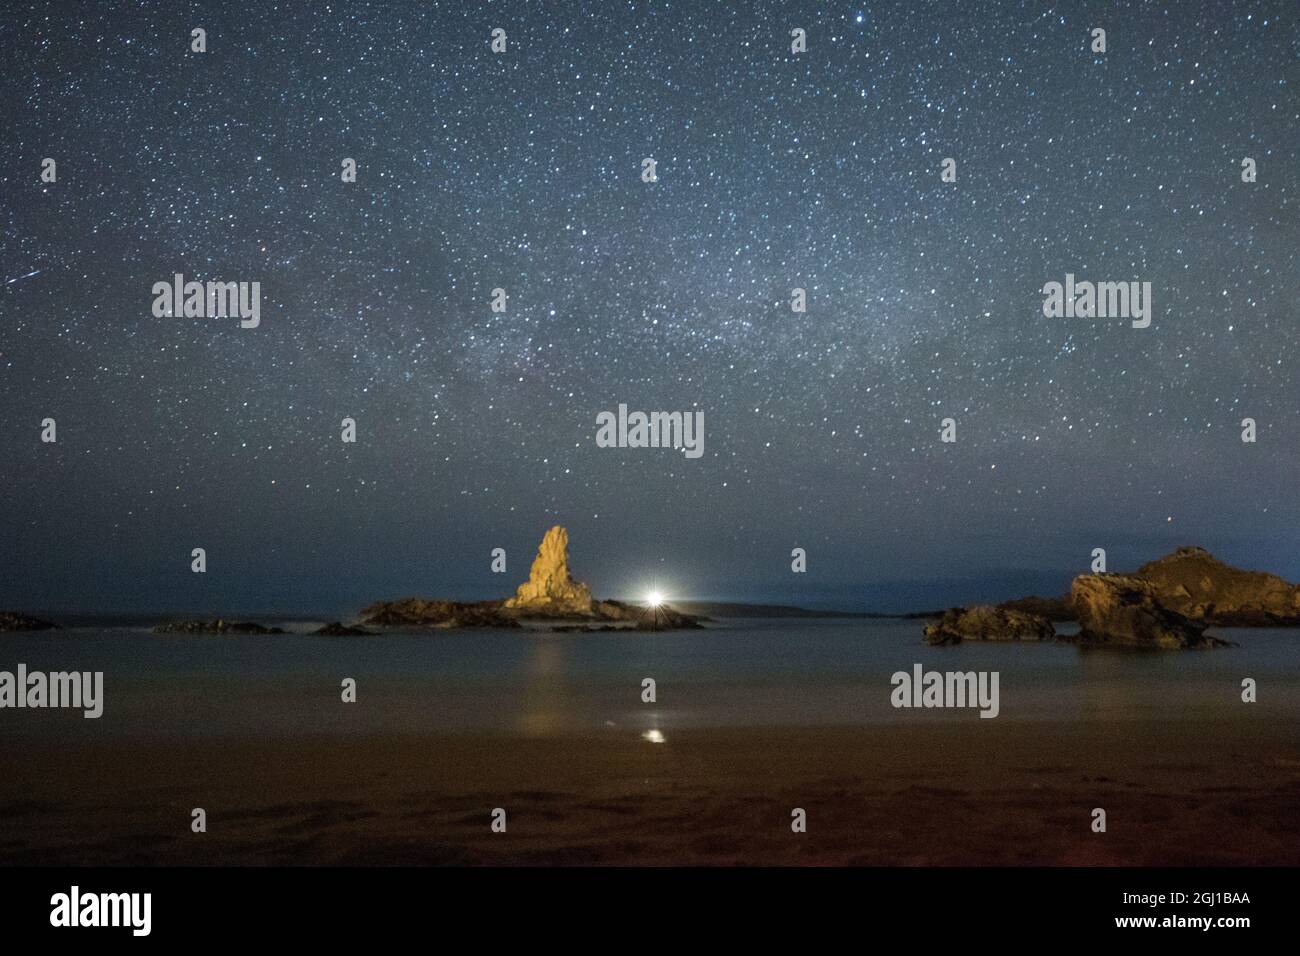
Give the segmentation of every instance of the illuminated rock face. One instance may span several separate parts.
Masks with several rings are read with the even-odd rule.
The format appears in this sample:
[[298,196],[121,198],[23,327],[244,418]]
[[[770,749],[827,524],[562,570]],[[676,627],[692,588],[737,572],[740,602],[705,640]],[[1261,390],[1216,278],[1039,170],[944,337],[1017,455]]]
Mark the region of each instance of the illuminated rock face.
[[566,614],[589,615],[593,613],[593,602],[589,587],[571,578],[568,567],[568,536],[565,528],[556,525],[545,534],[531,568],[528,581],[519,586],[515,596],[505,602],[505,607],[522,611],[546,614]]
[[1238,569],[1221,562],[1201,547],[1181,547],[1172,553],[1142,566],[1135,575],[1155,585],[1157,599],[1160,604],[1189,618],[1220,626],[1300,626],[1300,585],[1294,585],[1272,574]]
[[1084,643],[1172,648],[1228,645],[1225,641],[1205,635],[1206,622],[1192,620],[1157,603],[1157,586],[1141,578],[1115,574],[1091,574],[1077,576],[1072,583],[1071,600],[1082,629],[1074,639]]

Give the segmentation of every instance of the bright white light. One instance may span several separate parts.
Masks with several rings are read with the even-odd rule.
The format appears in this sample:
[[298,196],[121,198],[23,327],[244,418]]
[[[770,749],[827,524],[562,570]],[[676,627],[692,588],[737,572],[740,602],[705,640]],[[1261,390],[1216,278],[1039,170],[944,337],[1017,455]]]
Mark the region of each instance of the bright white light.
[[652,607],[657,607],[663,604],[664,597],[659,591],[652,591],[647,596],[647,603]]
[[656,729],[652,729],[642,733],[642,739],[652,743],[664,743],[666,739],[660,730]]

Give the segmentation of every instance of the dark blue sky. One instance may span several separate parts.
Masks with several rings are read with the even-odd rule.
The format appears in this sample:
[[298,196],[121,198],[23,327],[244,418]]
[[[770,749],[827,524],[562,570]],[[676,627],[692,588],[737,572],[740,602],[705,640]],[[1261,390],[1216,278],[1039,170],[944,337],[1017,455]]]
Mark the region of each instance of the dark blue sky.
[[[898,608],[1061,590],[1102,546],[1116,570],[1194,542],[1233,562],[1300,578],[1300,279],[1298,25],[1295,3],[618,3],[9,4],[1,25],[0,262],[0,605],[33,610],[340,610],[408,593],[460,597],[506,595],[524,576],[541,533],[557,521],[570,529],[574,571],[602,595],[636,595],[654,581],[671,595]],[[596,414],[622,402],[637,410],[704,410],[705,454],[596,447]],[[154,318],[150,288],[174,275],[262,283],[261,326],[220,318]],[[1070,274],[1096,281],[1151,281],[1154,321],[1044,318],[1041,287]],[[489,552],[507,548],[508,574],[489,573]],[[809,550],[808,574],[788,570],[794,546]],[[207,548],[208,573],[190,573],[191,548]],[[191,28],[207,30],[208,53],[190,53]],[[57,419],[58,443],[39,442],[43,418]],[[357,444],[339,441],[343,417],[357,419]],[[1090,52],[1091,28],[1107,29],[1107,53]],[[57,183],[40,182],[42,158],[58,160]],[[792,288],[808,289],[807,313],[790,311]],[[807,29],[807,53],[790,53],[793,27]],[[357,182],[340,182],[342,158],[358,160]],[[957,442],[939,442],[942,418],[957,420]],[[1258,421],[1258,443],[1239,440],[1245,416]],[[507,30],[507,52],[488,49],[492,28]],[[641,181],[643,158],[657,159],[658,183]],[[940,182],[943,158],[957,159],[957,182]],[[1258,162],[1258,182],[1240,181],[1245,156]],[[504,315],[488,308],[496,287],[509,293]]]

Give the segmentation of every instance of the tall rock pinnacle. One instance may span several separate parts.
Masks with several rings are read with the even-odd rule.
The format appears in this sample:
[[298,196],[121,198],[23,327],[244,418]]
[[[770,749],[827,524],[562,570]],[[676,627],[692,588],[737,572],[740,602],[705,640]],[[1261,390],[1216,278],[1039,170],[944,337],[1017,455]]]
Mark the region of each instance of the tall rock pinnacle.
[[536,611],[549,614],[591,614],[594,608],[589,587],[571,578],[568,567],[568,534],[563,527],[555,525],[545,534],[531,568],[528,581],[519,586],[515,596],[505,602],[505,607],[527,611]]

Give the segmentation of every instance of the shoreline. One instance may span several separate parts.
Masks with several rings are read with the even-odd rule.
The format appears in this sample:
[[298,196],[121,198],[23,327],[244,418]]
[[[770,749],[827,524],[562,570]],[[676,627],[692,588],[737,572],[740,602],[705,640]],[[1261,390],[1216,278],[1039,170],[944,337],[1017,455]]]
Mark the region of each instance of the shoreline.
[[[1181,720],[1115,725],[1109,722],[728,728],[677,730],[659,745],[625,733],[529,737],[494,733],[404,734],[350,738],[325,735],[63,744],[14,743],[10,765],[20,770],[0,782],[0,852],[5,864],[241,865],[454,864],[487,865],[1297,865],[1300,861],[1300,736],[1293,730],[1241,722],[1195,730]],[[491,833],[488,814],[496,806],[508,810],[508,833]],[[1089,813],[1099,805],[1109,813],[1108,833],[1091,833]],[[793,806],[807,809],[808,833],[796,835],[788,827]],[[207,809],[208,833],[190,833],[190,809]]]

